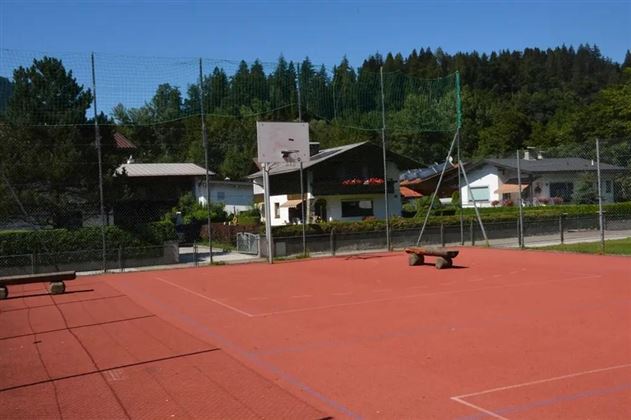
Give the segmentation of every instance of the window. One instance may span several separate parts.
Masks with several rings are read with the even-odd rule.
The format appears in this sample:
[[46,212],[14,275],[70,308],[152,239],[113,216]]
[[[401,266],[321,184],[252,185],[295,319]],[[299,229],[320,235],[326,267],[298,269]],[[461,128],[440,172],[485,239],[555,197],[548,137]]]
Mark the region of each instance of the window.
[[480,186],[478,187],[470,187],[469,200],[470,201],[489,201],[490,196],[489,193],[489,187],[487,186]]
[[342,217],[356,217],[373,216],[373,204],[372,200],[359,200],[357,201],[342,201]]
[[221,191],[218,191],[217,194],[217,200],[221,201],[225,200],[225,192]]
[[607,193],[611,193],[612,191],[612,181],[610,180],[606,180],[605,183],[605,192]]
[[280,218],[280,203],[274,203],[274,217],[276,218]]
[[568,202],[572,200],[573,190],[574,185],[570,182],[550,182],[550,197],[560,197],[565,201],[563,202]]

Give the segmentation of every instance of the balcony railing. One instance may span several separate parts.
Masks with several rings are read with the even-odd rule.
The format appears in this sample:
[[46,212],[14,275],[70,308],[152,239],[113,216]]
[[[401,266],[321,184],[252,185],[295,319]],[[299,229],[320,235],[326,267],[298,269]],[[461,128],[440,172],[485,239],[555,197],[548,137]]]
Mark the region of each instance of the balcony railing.
[[[313,195],[350,195],[373,194],[384,193],[384,185],[383,184],[343,184],[342,181],[313,181]],[[394,181],[388,181],[388,193],[392,193],[393,189]]]

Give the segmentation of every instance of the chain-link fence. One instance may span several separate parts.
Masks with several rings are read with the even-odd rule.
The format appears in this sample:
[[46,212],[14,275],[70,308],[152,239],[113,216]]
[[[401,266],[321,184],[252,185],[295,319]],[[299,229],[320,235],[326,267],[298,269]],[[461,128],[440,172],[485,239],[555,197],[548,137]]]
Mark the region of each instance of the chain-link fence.
[[213,235],[207,224],[236,223],[234,215],[245,210],[239,222],[258,217],[249,181],[237,181],[256,170],[251,159],[256,155],[256,121],[308,121],[313,125],[312,140],[321,142],[323,147],[366,140],[382,143],[386,136],[418,136],[419,144],[430,131],[436,144],[447,141],[460,122],[460,104],[458,74],[432,79],[417,79],[398,72],[384,73],[380,68],[355,70],[346,61],[332,68],[314,65],[307,59],[298,64],[281,58],[276,63],[184,58],[153,58],[101,54],[47,53],[2,49],[0,53],[0,274],[68,269],[101,270],[177,262],[173,244],[207,242],[208,249],[213,249]]
[[[627,141],[595,140],[591,143],[558,149],[544,150],[533,148],[519,150],[512,156],[500,158],[463,159],[462,168],[455,162],[448,166],[444,174],[442,186],[438,189],[435,182],[443,167],[409,171],[401,175],[401,186],[414,190],[424,197],[409,200],[403,207],[405,217],[393,219],[391,242],[395,249],[418,245],[446,246],[451,245],[470,245],[499,247],[530,248],[550,247],[554,249],[583,250],[602,253],[616,252],[619,243],[630,243],[631,234],[631,143]],[[387,249],[386,234],[381,224],[373,222],[360,222],[353,224],[322,225],[320,229],[328,232],[308,235],[306,253],[334,255],[351,252]],[[284,235],[283,228],[279,228],[274,239],[275,256],[299,255],[303,252],[301,237]],[[433,191],[439,191],[422,235],[419,239]],[[467,184],[462,173],[467,173]]]

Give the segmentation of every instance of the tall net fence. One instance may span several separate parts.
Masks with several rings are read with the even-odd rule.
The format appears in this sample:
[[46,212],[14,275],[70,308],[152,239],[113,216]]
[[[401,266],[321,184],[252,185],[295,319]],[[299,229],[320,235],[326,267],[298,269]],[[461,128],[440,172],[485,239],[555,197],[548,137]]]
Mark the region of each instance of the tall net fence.
[[[355,71],[348,63],[330,68],[280,59],[275,63],[186,58],[137,57],[108,54],[47,53],[2,49],[0,59],[0,274],[68,269],[93,270],[179,262],[178,244],[201,242],[209,235],[204,227],[209,202],[212,223],[223,224],[232,221],[237,208],[250,207],[251,201],[232,204],[244,198],[239,189],[253,187],[236,181],[257,170],[252,161],[256,154],[256,121],[306,121],[312,124],[312,139],[321,142],[324,147],[363,140],[379,141],[384,127],[389,138],[395,136],[422,138],[430,133],[445,133],[445,139],[459,124],[460,101],[457,74],[431,80],[413,78],[400,73],[381,73],[378,67],[371,71]],[[222,190],[214,184],[210,197],[205,197],[205,170],[209,170],[212,184],[231,177],[231,189]],[[131,163],[153,164],[143,173],[134,172]],[[194,164],[198,167],[180,166],[171,174],[166,164]],[[226,243],[235,239],[235,231],[224,233]],[[202,125],[209,141],[206,149]],[[243,223],[250,215],[239,217]]]

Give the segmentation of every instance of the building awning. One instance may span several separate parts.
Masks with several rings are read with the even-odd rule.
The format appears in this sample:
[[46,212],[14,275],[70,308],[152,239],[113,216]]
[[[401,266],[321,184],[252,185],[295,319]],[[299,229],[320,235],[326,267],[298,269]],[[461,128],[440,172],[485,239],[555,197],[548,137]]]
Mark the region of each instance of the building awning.
[[294,200],[289,200],[279,206],[282,208],[295,208],[302,203],[302,200],[298,199]]
[[424,195],[410,188],[404,186],[400,186],[400,195],[405,198],[418,198],[423,196]]
[[521,189],[519,184],[502,184],[495,192],[500,194],[517,193],[522,191],[527,188],[528,188],[529,184],[521,184]]

